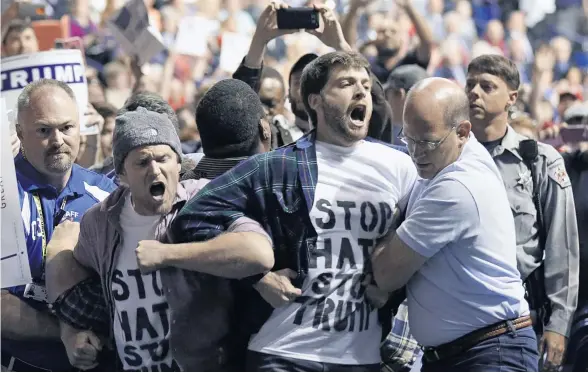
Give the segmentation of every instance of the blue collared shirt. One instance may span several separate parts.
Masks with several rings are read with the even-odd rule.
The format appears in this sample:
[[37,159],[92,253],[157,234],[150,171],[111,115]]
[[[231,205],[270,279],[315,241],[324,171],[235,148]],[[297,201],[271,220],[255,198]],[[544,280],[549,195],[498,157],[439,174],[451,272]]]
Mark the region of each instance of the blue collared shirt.
[[[44,272],[43,263],[43,246],[41,216],[43,218],[46,234],[46,240],[48,244],[54,229],[62,220],[67,219],[79,222],[85,211],[108,196],[110,192],[116,190],[116,185],[106,177],[83,168],[76,164],[73,165],[71,176],[65,188],[60,193],[52,186],[48,184],[44,177],[20,154],[15,159],[15,165],[21,212],[32,278],[35,283],[42,284]],[[12,293],[18,296],[23,296],[24,286],[20,286],[9,289]],[[35,200],[35,195],[39,196],[39,200],[43,212],[39,213]]]

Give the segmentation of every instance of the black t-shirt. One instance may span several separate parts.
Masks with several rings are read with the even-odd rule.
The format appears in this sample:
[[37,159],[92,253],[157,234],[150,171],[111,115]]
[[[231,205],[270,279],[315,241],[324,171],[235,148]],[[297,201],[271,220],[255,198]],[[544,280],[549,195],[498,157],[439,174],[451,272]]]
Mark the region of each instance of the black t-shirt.
[[504,136],[496,140],[492,141],[485,142],[481,142],[484,147],[488,150],[488,152],[492,153],[495,148],[502,143]]

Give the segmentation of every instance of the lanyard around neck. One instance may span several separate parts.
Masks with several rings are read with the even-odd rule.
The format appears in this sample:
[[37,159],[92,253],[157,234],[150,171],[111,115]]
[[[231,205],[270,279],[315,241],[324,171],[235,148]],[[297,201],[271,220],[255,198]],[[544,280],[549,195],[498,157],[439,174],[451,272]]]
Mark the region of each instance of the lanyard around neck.
[[[47,242],[48,234],[46,230],[46,226],[41,199],[38,192],[32,193],[33,197],[39,217],[41,232],[40,234],[42,242],[42,255],[41,278],[44,279],[45,270],[45,266],[47,246]],[[60,207],[60,211],[63,211],[67,202],[67,197],[64,197]],[[56,225],[60,222],[54,222],[54,225]]]

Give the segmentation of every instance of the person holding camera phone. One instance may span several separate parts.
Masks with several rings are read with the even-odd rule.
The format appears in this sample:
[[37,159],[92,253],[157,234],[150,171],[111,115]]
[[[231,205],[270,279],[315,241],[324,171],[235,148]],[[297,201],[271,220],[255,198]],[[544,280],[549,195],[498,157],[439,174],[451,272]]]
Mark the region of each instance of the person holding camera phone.
[[[298,8],[292,11],[287,4],[279,2],[272,2],[261,14],[248,52],[240,66],[233,74],[233,78],[241,80],[247,83],[258,93],[263,86],[262,76],[263,64],[263,58],[267,44],[272,40],[279,37],[301,31],[296,25],[311,27],[317,27],[303,31],[315,36],[327,46],[336,50],[348,52],[352,50],[344,35],[342,28],[333,10],[324,5],[315,5],[311,8]],[[279,137],[273,142],[280,146],[293,142],[312,129],[302,102],[300,91],[303,68],[319,56],[312,53],[308,53],[299,58],[292,67],[288,79],[288,97],[290,102],[291,110],[295,117],[294,123],[288,123],[286,112],[273,116],[271,121],[273,133]],[[372,75],[372,88],[371,92],[374,108],[369,130],[369,136],[389,142],[392,140],[384,135],[390,132],[392,112],[386,101],[382,86],[376,77]],[[285,96],[274,99],[276,106],[284,106]],[[279,28],[290,26],[298,28],[290,29]],[[314,19],[313,14],[319,15]]]
[[[268,43],[276,38],[303,30],[314,35],[326,45],[337,50],[351,51],[350,47],[345,40],[339,24],[333,11],[323,5],[317,5],[312,8],[290,8],[287,4],[280,2],[272,2],[261,14],[258,20],[256,30],[253,36],[250,48],[242,63],[234,74],[233,78],[245,81],[257,92],[264,93],[262,89],[266,80],[272,79],[264,74],[263,58]],[[289,123],[284,111],[273,116],[271,121],[273,133],[278,137],[273,141],[278,147],[296,140],[311,129],[308,123],[308,118],[300,100],[300,77],[303,67],[313,59],[303,57],[305,64],[300,67],[298,61],[294,66],[289,78],[289,97],[295,119],[294,123]],[[274,98],[275,107],[283,107],[285,103],[285,96]],[[318,24],[320,28],[304,30],[303,26],[314,27]],[[287,29],[282,27],[291,26],[297,28]],[[271,113],[272,108],[268,108]]]

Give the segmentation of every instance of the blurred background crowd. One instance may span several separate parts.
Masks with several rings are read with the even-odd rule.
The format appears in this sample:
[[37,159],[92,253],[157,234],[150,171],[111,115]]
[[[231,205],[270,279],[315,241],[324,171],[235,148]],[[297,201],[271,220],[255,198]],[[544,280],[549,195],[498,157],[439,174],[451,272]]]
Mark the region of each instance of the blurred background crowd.
[[[552,145],[564,154],[574,187],[578,217],[588,212],[588,193],[578,193],[580,174],[588,175],[588,144],[586,132],[575,141],[564,141],[559,129],[568,126],[588,123],[588,0],[285,0],[290,7],[324,5],[335,12],[348,45],[361,52],[371,64],[373,73],[383,85],[384,95],[392,110],[390,136],[381,136],[383,140],[395,141],[396,129],[401,123],[403,98],[398,100],[397,93],[407,89],[423,76],[413,69],[392,71],[403,65],[419,65],[431,76],[449,78],[465,88],[467,66],[472,59],[485,54],[498,54],[510,58],[519,68],[521,85],[516,105],[510,108],[510,124],[517,132]],[[195,113],[199,101],[213,84],[234,74],[238,67],[247,65],[245,55],[255,49],[255,35],[267,44],[264,51],[259,94],[268,116],[283,115],[287,122],[299,124],[306,119],[298,91],[288,85],[300,84],[300,58],[310,53],[320,55],[333,50],[322,40],[308,32],[291,33],[273,38],[262,14],[271,0],[144,0],[151,25],[166,48],[139,66],[136,58],[125,51],[107,24],[127,0],[20,0],[42,5],[44,10],[37,20],[23,19],[12,1],[2,0],[2,58],[55,48],[55,37],[79,37],[83,42],[89,98],[94,114],[102,117],[99,136],[83,137],[77,163],[106,174],[114,167],[104,161],[112,158],[112,138],[117,112],[135,91],[149,91],[159,94],[176,113],[183,154],[202,153]],[[588,288],[582,285],[580,299],[588,299]],[[587,271],[581,270],[582,282],[586,283]],[[586,220],[578,218],[579,230]],[[587,243],[580,243],[583,251]]]
[[[408,10],[404,1],[382,0],[288,0],[289,6],[308,6],[324,3],[336,12],[348,42],[371,60],[375,75],[384,83],[393,67],[413,62],[426,68],[430,75],[449,78],[465,86],[467,63],[478,55],[492,53],[504,55],[515,61],[520,70],[522,82],[518,105],[511,112],[512,124],[523,133],[532,137],[549,138],[551,144],[565,151],[565,144],[557,138],[557,129],[564,119],[565,110],[577,103],[585,102],[588,86],[588,0],[412,0]],[[105,25],[126,0],[32,0],[45,5],[45,17],[60,21],[68,27],[69,36],[79,36],[84,42],[90,100],[107,121],[102,131],[102,159],[110,154],[109,143],[115,113],[130,95],[136,85],[161,95],[178,114],[182,139],[188,152],[198,151],[198,132],[193,113],[199,98],[213,83],[232,74],[221,62],[222,45],[228,36],[238,35],[237,42],[246,49],[256,29],[256,22],[269,0],[145,0],[151,25],[159,31],[166,49],[141,66],[133,68],[131,55],[126,54]],[[321,54],[331,50],[310,33],[300,32],[279,37],[268,42],[263,65],[272,68],[282,77],[288,77],[290,68],[305,53]],[[4,21],[3,26],[3,57],[45,49],[54,46],[32,30],[26,30],[26,21],[20,22],[6,12],[9,7],[3,0]],[[176,50],[176,36],[185,19],[199,20],[194,42],[207,46],[188,55]],[[281,77],[282,91],[274,94],[286,96],[288,80]],[[419,25],[423,20],[428,28]]]

